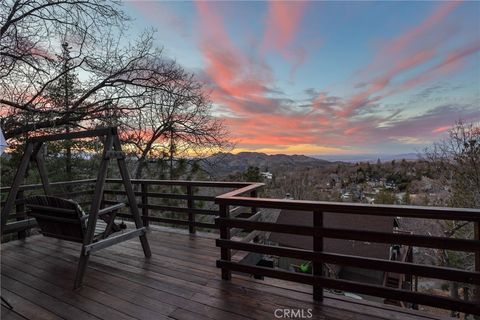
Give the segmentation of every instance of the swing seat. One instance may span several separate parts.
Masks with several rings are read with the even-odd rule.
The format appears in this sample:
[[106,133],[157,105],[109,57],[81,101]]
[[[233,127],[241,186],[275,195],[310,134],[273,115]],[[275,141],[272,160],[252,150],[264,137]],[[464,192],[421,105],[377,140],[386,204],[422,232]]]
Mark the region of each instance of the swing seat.
[[[87,232],[87,224],[89,217],[77,202],[61,198],[41,195],[43,196],[33,196],[25,199],[25,203],[28,210],[27,215],[35,218],[42,234],[45,236],[74,242],[83,243]],[[121,229],[114,221],[118,210],[126,206],[124,203],[119,203],[112,206],[99,210],[98,218],[101,218],[97,222],[93,242],[96,242],[109,236],[113,233],[120,231]]]
[[[137,203],[118,135],[116,127],[34,137],[29,139],[1,214],[1,231],[3,235],[6,229],[10,232],[16,228],[24,229],[36,220],[38,225],[45,236],[82,243],[76,276],[75,277],[74,288],[79,288],[82,284],[90,256],[97,251],[134,238],[139,237],[145,257],[151,257],[151,252],[147,237],[147,231],[142,222]],[[44,143],[54,141],[81,139],[90,137],[104,137],[104,147],[95,188],[90,215],[84,213],[80,206],[75,201],[49,196],[36,196],[26,199],[26,205],[31,218],[7,224],[8,217],[15,204],[18,192],[27,172],[31,161],[36,162],[45,194],[50,196],[52,192],[48,179],[44,158]],[[114,233],[122,229],[113,223],[119,209],[126,206],[122,203],[99,210],[99,202],[103,194],[107,176],[110,159],[116,159],[129,204],[129,209],[136,229]]]

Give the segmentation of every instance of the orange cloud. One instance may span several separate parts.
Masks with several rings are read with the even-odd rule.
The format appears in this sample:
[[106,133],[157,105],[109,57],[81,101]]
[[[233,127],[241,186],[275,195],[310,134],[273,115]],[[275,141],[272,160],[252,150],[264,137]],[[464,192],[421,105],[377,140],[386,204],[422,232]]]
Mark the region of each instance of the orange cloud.
[[[235,153],[247,151],[253,151],[265,153],[270,154],[295,154],[312,155],[327,154],[331,155],[336,154],[347,154],[356,152],[360,152],[358,150],[354,150],[328,146],[324,146],[313,144],[294,144],[296,145],[266,147],[252,148],[244,149],[246,148],[236,148]],[[362,152],[365,152],[365,149],[362,149]]]

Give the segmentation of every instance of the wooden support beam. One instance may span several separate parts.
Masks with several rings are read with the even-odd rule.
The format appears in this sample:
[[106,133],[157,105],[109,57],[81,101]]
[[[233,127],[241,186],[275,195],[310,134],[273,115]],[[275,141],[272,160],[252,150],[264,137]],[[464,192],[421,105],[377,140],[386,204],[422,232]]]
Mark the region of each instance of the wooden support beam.
[[48,173],[45,165],[44,154],[44,147],[43,145],[40,141],[39,143],[35,143],[37,144],[36,148],[38,148],[38,151],[35,156],[35,161],[37,165],[40,176],[45,194],[48,195],[52,195],[52,191],[50,185],[48,177]]
[[[17,219],[17,222],[24,220],[27,218],[25,211],[25,204],[20,200],[24,199],[24,191],[20,189],[17,194],[16,198],[17,202],[15,211],[17,216],[16,221]],[[17,234],[18,239],[25,239],[27,235],[27,233],[25,229],[18,231]]]
[[[139,211],[135,195],[128,170],[125,159],[117,159],[117,163],[119,167],[120,174],[126,191],[130,210],[137,229],[141,229],[143,227],[143,223]],[[139,236],[142,247],[145,257],[151,257],[151,250],[145,233]],[[113,136],[113,146],[115,151],[122,152],[121,143],[118,136],[115,131],[115,133]]]
[[116,128],[112,127],[107,127],[109,128],[104,128],[74,132],[57,134],[34,137],[30,138],[27,142],[44,142],[64,140],[80,139],[82,138],[95,137],[104,136],[115,133],[116,135]]
[[190,210],[194,209],[194,201],[192,197],[193,197],[193,189],[191,185],[187,185],[187,193],[188,197],[187,202],[187,206],[189,210],[188,213],[189,229],[189,233],[192,234],[196,233],[195,220],[195,214]]
[[83,252],[83,254],[87,255],[93,253],[97,251],[111,246],[128,240],[146,234],[146,228],[144,227],[139,229],[135,229],[124,233],[101,240],[85,246]]
[[148,193],[148,185],[144,183],[142,183],[141,186],[141,196],[142,214],[143,224],[148,227],[149,226],[149,222],[148,217],[149,217],[148,198],[149,200]]
[[[319,261],[313,261],[312,265],[313,267],[313,275],[315,276],[313,286],[313,296],[315,301],[319,301],[323,300],[323,286],[317,281],[318,277],[323,277],[323,262]],[[317,254],[323,254],[323,234],[318,235],[316,234],[313,238],[313,251]],[[313,226],[316,228],[323,228],[323,211],[313,211]]]
[[98,175],[97,177],[95,189],[93,196],[87,227],[79,260],[77,272],[75,279],[74,287],[77,288],[81,286],[88,262],[89,258],[89,253],[85,251],[85,248],[93,242],[95,230],[103,194],[108,168],[109,160],[106,159],[106,153],[112,149],[113,143],[113,138],[111,134],[109,134],[105,142],[104,149]]
[[[230,240],[231,236],[230,235],[230,227],[223,225],[220,229],[220,239],[226,240]],[[229,217],[229,206],[224,204],[220,204],[219,209],[220,213],[220,217],[224,219],[228,219]],[[221,259],[224,261],[231,261],[231,249],[221,247]],[[227,280],[231,280],[231,271],[226,268],[222,268],[222,279]]]
[[11,212],[15,203],[20,186],[24,180],[30,162],[33,154],[33,147],[34,147],[32,143],[28,143],[25,149],[24,154],[22,158],[19,166],[15,175],[13,183],[11,188],[8,194],[6,201],[1,213],[1,231],[2,235],[5,226],[8,219],[8,216]]
[[36,219],[32,218],[33,219],[25,219],[18,221],[7,223],[4,227],[2,234],[7,234],[11,233],[24,231],[33,227],[37,226],[37,224]]

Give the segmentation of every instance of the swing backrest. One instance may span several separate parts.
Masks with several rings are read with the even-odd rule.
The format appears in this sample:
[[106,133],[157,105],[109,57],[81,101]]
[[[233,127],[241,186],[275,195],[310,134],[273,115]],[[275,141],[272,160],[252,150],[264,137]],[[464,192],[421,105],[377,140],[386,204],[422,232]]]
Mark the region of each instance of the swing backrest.
[[33,196],[25,199],[26,206],[29,210],[28,215],[35,217],[43,235],[56,238],[82,243],[86,232],[85,214],[79,205],[79,204],[74,201],[56,197],[41,195],[43,196]]

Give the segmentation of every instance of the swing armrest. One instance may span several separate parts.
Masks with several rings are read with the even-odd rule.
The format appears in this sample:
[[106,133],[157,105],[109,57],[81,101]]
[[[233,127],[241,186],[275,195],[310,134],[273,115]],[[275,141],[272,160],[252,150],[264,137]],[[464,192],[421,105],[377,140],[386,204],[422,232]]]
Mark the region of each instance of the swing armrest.
[[124,203],[118,203],[116,204],[99,210],[99,216],[104,214],[119,210],[120,209],[126,207],[126,204]]
[[[98,215],[99,217],[105,214],[111,213],[117,211],[122,208],[126,206],[126,204],[124,203],[118,203],[116,204],[99,210]],[[90,214],[89,214],[82,216],[82,220],[85,220],[89,218]]]

